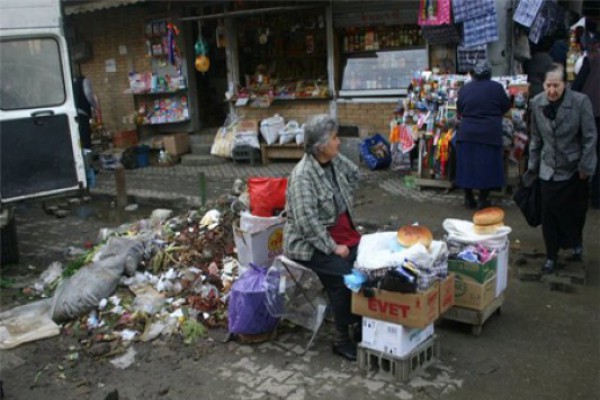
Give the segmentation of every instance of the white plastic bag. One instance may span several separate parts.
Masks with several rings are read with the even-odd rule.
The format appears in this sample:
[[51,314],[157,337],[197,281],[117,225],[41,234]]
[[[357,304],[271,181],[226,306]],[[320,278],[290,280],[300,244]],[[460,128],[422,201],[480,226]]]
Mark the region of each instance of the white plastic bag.
[[505,244],[508,236],[512,230],[510,227],[506,226],[499,227],[494,234],[483,235],[475,233],[472,222],[464,220],[448,218],[443,221],[443,228],[448,234],[448,240],[469,244],[475,244],[479,243],[484,246],[495,249],[501,249]]
[[285,126],[283,117],[276,113],[274,116],[266,119],[261,122],[260,131],[264,139],[267,143],[269,145],[275,144],[277,142],[279,133]]
[[293,142],[300,127],[298,122],[294,120],[290,120],[285,126],[279,133],[279,144],[281,145]]
[[256,233],[264,231],[272,226],[285,222],[285,218],[280,216],[268,217],[264,217],[252,215],[251,213],[243,210],[240,214],[240,230],[250,233]]
[[259,139],[256,133],[250,132],[239,132],[234,136],[233,143],[233,148],[240,146],[249,146],[253,148],[260,149]]
[[361,269],[371,269],[371,270],[402,265],[405,259],[409,259],[424,268],[431,268],[436,258],[442,250],[441,245],[433,241],[430,247],[436,251],[433,253],[427,250],[422,244],[418,243],[405,250],[397,251],[394,245],[397,235],[396,231],[379,232],[362,236],[359,244],[355,266]]
[[304,143],[304,124],[303,124],[296,133],[295,138],[297,146],[298,145],[300,145]]

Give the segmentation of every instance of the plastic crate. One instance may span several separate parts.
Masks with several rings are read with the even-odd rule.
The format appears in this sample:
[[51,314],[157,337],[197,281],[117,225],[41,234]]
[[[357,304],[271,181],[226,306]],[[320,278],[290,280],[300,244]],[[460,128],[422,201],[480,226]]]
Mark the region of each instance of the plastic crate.
[[261,164],[261,152],[260,150],[250,146],[243,145],[241,146],[237,146],[233,148],[232,153],[232,158],[235,163],[244,162],[248,162],[252,165],[257,163]]
[[415,350],[405,357],[395,357],[382,352],[369,349],[359,345],[358,350],[357,357],[359,368],[366,371],[377,370],[382,373],[391,377],[398,382],[406,382],[438,360],[440,353],[440,344],[437,335],[433,335],[415,349]]

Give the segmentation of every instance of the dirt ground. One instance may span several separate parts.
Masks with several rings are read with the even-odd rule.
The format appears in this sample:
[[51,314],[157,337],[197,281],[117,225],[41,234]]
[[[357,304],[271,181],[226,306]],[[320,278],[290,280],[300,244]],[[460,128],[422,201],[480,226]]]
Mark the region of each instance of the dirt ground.
[[[327,333],[331,324],[319,333],[312,349],[302,357],[271,344],[245,345],[234,342],[222,343],[223,332],[213,332],[198,344],[189,347],[176,337],[135,344],[135,363],[127,369],[114,368],[107,357],[97,357],[81,350],[77,339],[64,335],[23,345],[12,350],[0,351],[0,377],[6,399],[62,400],[73,399],[239,399],[244,398],[279,399],[362,399],[371,397],[408,399],[600,399],[600,257],[599,234],[600,210],[590,210],[585,231],[587,283],[572,293],[551,290],[541,282],[519,281],[515,263],[541,264],[543,260],[523,256],[523,252],[544,251],[540,230],[528,227],[516,208],[501,198],[495,198],[508,212],[504,223],[512,227],[511,242],[520,241],[520,250],[511,252],[508,287],[500,315],[494,315],[486,323],[480,336],[473,336],[469,326],[447,321],[437,324],[435,329],[442,347],[441,360],[430,372],[405,384],[396,383],[377,374],[360,371],[356,365],[331,354]],[[87,241],[94,241],[100,228],[117,226],[122,221],[147,217],[152,209],[143,207],[133,213],[120,215],[110,208],[106,199],[97,199],[78,209],[62,220],[45,214],[37,203],[20,206],[17,215],[22,259],[19,265],[2,269],[2,279],[12,279],[12,288],[2,289],[2,311],[26,301],[19,288],[34,280],[52,261],[61,260],[68,245],[81,246]],[[433,192],[416,200],[387,193],[374,182],[362,186],[357,196],[359,223],[370,228],[396,229],[402,225],[416,221],[431,228],[436,240],[443,237],[442,221],[449,217],[470,219],[471,212],[463,209],[459,195]],[[291,331],[282,335],[278,340],[291,344],[305,343],[306,332]],[[76,351],[78,359],[67,359]]]

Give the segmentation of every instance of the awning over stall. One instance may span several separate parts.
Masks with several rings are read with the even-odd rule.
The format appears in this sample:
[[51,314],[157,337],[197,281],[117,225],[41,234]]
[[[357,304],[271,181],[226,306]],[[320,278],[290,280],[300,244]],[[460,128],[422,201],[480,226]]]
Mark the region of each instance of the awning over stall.
[[85,1],[75,1],[63,0],[64,9],[65,15],[72,15],[95,11],[117,7],[126,6],[138,3],[144,2],[147,0],[107,0]]

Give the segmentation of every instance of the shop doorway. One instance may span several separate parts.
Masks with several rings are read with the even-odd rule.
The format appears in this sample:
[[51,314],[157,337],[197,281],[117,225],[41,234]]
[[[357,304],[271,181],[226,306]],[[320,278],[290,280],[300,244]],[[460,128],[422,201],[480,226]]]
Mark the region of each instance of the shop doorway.
[[200,36],[208,46],[208,57],[210,61],[210,66],[207,72],[200,72],[194,69],[196,76],[196,84],[200,122],[201,128],[209,128],[222,126],[227,115],[228,106],[225,100],[225,93],[227,90],[227,78],[226,51],[224,46],[219,47],[218,44],[222,46],[222,39],[217,40],[218,30],[222,31],[222,21],[215,19],[209,19],[193,25],[193,34],[194,44]]

